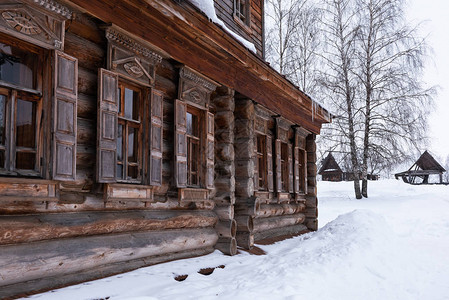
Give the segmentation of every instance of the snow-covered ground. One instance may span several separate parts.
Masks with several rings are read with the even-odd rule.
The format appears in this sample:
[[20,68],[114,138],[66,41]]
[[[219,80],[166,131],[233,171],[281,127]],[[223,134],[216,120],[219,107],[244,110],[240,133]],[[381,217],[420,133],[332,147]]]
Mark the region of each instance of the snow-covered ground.
[[[251,255],[245,252],[233,257],[224,256],[218,251],[203,257],[181,260],[140,269],[132,272],[33,296],[32,299],[108,299],[112,300],[121,299],[146,300],[155,299],[347,299],[415,299],[426,300],[449,299],[449,186],[410,186],[394,179],[369,183],[370,199],[354,200],[351,183],[319,182],[319,220],[321,228],[315,232],[266,246],[257,245],[268,253],[264,255]],[[208,267],[216,267],[221,265],[225,268],[216,268],[211,275],[201,275],[196,271]],[[173,278],[179,275],[189,275],[184,281],[177,281]]]

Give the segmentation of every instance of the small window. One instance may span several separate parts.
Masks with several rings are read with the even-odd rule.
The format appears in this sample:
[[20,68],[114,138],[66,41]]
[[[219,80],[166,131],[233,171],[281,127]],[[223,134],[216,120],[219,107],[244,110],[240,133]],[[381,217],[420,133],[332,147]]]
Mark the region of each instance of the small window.
[[20,47],[9,38],[7,42],[0,38],[0,173],[14,175],[36,176],[40,174],[39,146],[40,142],[40,127],[42,104],[41,88],[42,72],[39,62],[42,55],[41,50],[22,42]]
[[187,133],[186,131],[187,139],[187,182],[189,186],[200,186],[200,178],[201,144],[200,126],[201,118],[200,111],[194,109],[189,107],[187,111]]
[[118,91],[119,99],[118,122],[117,149],[117,181],[136,182],[141,182],[141,159],[142,151],[141,147],[142,125],[141,119],[142,109],[142,91],[138,88],[127,83],[119,82],[119,87]]
[[288,144],[286,143],[281,143],[281,186],[282,192],[288,192],[289,187],[288,185],[289,181],[289,177],[288,156]]
[[267,162],[267,155],[266,136],[264,135],[258,134],[257,137],[257,167],[258,179],[258,189],[261,190],[267,190],[267,172],[266,168]]
[[249,1],[251,0],[234,0],[234,14],[236,18],[242,22],[247,25],[249,25]]

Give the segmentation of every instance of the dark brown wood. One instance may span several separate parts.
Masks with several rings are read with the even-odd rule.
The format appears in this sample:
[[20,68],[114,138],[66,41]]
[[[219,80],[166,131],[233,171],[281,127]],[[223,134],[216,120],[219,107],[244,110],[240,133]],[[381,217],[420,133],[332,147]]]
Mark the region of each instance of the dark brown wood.
[[230,255],[232,256],[237,254],[237,243],[235,237],[219,237],[217,243],[215,244],[215,248],[219,250],[225,254]]
[[297,224],[297,225],[275,228],[260,232],[254,233],[254,239],[256,243],[265,239],[272,239],[276,237],[289,237],[309,232],[309,227],[305,227],[307,226],[303,224]]
[[277,216],[266,218],[255,218],[253,222],[254,224],[254,228],[253,232],[255,233],[264,231],[276,228],[278,228],[300,224],[304,222],[306,218],[305,214],[299,213],[298,214],[281,216]]
[[[146,40],[163,49],[180,62],[196,66],[196,70],[202,73],[216,81],[236,89],[276,112],[314,132],[319,133],[320,124],[329,120],[328,113],[318,107],[316,111],[312,109],[312,101],[291,84],[256,57],[248,54],[244,47],[227,34],[223,34],[219,27],[211,25],[207,18],[198,13],[190,7],[183,6],[167,1],[163,1],[163,6],[158,2],[144,3],[139,0],[128,0],[118,8],[98,0],[86,2],[78,0],[74,0],[73,2],[90,11],[105,22],[114,22],[120,27]],[[185,47],[172,47],[171,45],[182,42]],[[185,18],[179,19],[175,14],[182,14]],[[220,49],[227,49],[228,56]],[[214,41],[206,38],[214,36]],[[312,110],[316,114],[312,120]],[[167,14],[173,18],[166,18]],[[173,23],[169,27],[167,22]],[[142,5],[147,8],[142,10]],[[136,20],[148,20],[143,22]]]
[[175,173],[174,175],[177,188],[187,187],[187,140],[186,135],[187,125],[186,120],[187,108],[186,103],[180,100],[175,100],[175,160]]
[[97,132],[97,182],[107,182],[111,183],[116,181],[117,157],[116,151],[117,143],[117,137],[118,123],[117,119],[118,109],[118,97],[117,93],[118,89],[118,75],[115,73],[101,68],[99,71],[98,99]]
[[151,121],[150,160],[150,185],[157,186],[162,186],[162,169],[163,137],[162,138],[163,130],[162,128],[163,124],[163,94],[159,91],[153,90],[151,101]]
[[250,232],[237,232],[236,237],[237,246],[241,247],[248,250],[252,249],[254,245],[254,234]]
[[[35,280],[48,277],[61,276],[72,273],[82,272],[99,266],[123,262],[146,257],[163,255],[183,251],[189,251],[213,246],[217,241],[218,237],[213,228],[202,228],[181,230],[140,232],[91,236],[79,238],[73,238],[36,242],[36,247],[30,247],[30,244],[5,245],[0,246],[1,253],[0,260],[3,276],[2,285],[5,286],[31,280]],[[32,265],[28,262],[32,260]]]
[[12,295],[28,295],[31,293],[43,292],[48,290],[62,287],[73,284],[81,283],[90,280],[100,279],[100,278],[134,270],[143,267],[157,264],[168,261],[195,257],[208,254],[215,250],[212,246],[190,250],[140,258],[116,263],[97,266],[88,270],[62,275],[41,278],[34,280],[3,286],[0,290],[0,298],[4,298],[8,299]]
[[0,216],[0,245],[22,243],[53,239],[116,233],[171,229],[184,228],[201,228],[212,227],[217,223],[217,218],[215,214],[209,211],[128,211],[126,212],[99,212],[62,213],[14,216]]
[[53,179],[60,180],[75,180],[76,172],[77,114],[78,80],[78,62],[77,58],[72,57],[59,51],[55,51],[55,88],[53,104],[54,109],[53,122],[53,130],[54,134],[53,139]]

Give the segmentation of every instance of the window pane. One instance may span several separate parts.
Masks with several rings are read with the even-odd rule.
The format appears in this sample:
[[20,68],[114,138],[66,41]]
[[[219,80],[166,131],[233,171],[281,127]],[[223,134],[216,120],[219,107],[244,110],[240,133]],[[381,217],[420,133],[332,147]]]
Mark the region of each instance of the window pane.
[[119,113],[121,113],[123,109],[122,104],[122,99],[121,88],[119,87],[117,91],[117,95],[119,95],[119,110],[118,108]]
[[193,115],[191,113],[187,113],[187,133],[188,135],[192,135],[193,129],[193,123],[192,125],[193,119],[192,121]]
[[5,168],[5,152],[4,150],[0,150],[0,168]]
[[36,155],[35,153],[31,153],[17,152],[16,155],[16,167],[17,169],[30,170],[34,170],[35,168],[35,163]]
[[119,179],[123,179],[123,165],[119,164],[117,166],[117,178]]
[[138,166],[128,166],[128,178],[133,179],[137,179],[138,177]]
[[36,103],[34,102],[18,99],[17,103],[16,122],[16,146],[20,147],[35,148],[36,121]]
[[2,95],[0,95],[0,145],[5,145],[5,135],[6,109],[5,111],[6,105],[6,96]]
[[198,116],[188,112],[187,115],[187,134],[189,135],[198,137],[199,136],[198,131],[199,133],[198,126]]
[[28,51],[25,51],[9,45],[0,42],[0,80],[15,84],[23,87],[30,88],[36,88],[35,83],[36,63],[38,60],[37,55]]
[[138,132],[137,128],[129,127],[128,128],[128,162],[137,162],[138,150],[138,139],[137,141],[138,136]]
[[125,97],[124,101],[125,109],[124,114],[125,118],[136,120],[139,120],[139,115],[138,117],[139,112],[138,107],[139,103],[138,99],[139,93],[135,91],[128,88],[125,88],[125,93],[124,97]]
[[117,143],[117,160],[119,161],[123,161],[123,126],[122,124],[118,124],[118,128]]

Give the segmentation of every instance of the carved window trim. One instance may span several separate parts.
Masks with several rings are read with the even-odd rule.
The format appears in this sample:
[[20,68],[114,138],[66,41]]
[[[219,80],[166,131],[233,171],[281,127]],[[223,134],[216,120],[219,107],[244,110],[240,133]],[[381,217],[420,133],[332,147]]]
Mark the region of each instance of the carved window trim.
[[10,3],[0,4],[0,31],[16,37],[46,49],[54,49],[63,50],[64,45],[65,25],[65,20],[72,18],[72,12],[65,6],[60,4],[56,1],[52,0],[42,0],[36,1],[26,0],[21,3]]

